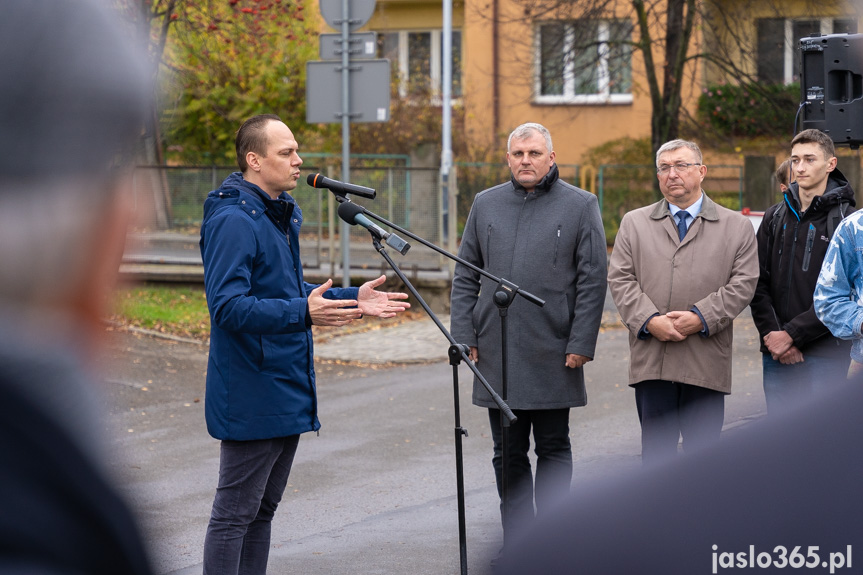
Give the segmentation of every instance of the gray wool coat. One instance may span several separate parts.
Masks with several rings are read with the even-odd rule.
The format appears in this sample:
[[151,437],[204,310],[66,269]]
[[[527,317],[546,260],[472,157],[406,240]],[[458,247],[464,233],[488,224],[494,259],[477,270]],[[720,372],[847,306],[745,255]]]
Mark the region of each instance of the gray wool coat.
[[[565,357],[569,352],[593,358],[606,294],[607,251],[604,231],[596,196],[559,180],[556,164],[532,193],[511,181],[484,191],[477,195],[468,218],[459,251],[461,258],[546,301],[542,308],[517,295],[507,313],[508,365],[508,405],[513,409],[555,409],[586,405],[583,368],[566,368]],[[497,284],[458,263],[453,280],[451,307],[451,333],[459,343],[477,347],[479,354],[478,369],[497,392],[501,394],[502,380],[501,325],[499,311],[492,299]],[[474,381],[473,404],[483,407],[496,407],[482,384]]]

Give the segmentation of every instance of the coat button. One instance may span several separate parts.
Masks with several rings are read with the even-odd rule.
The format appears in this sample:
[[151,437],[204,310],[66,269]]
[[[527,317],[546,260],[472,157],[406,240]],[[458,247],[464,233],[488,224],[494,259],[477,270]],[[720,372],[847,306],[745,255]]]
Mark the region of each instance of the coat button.
[[240,202],[244,205],[247,203],[245,202],[247,201],[243,200]]
[[256,210],[253,209],[252,212],[253,215],[256,214]]
[[295,219],[293,220],[295,224],[296,223],[298,222],[298,219]]

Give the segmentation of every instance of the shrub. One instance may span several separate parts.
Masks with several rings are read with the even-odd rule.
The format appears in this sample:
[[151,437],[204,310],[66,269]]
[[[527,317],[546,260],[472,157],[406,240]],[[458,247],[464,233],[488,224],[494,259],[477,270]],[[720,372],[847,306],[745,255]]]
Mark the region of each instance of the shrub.
[[655,177],[653,155],[649,138],[637,139],[623,138],[605,143],[589,150],[583,158],[583,163],[597,170],[602,170],[602,180],[597,182],[597,190],[590,190],[602,196],[602,217],[607,243],[612,246],[619,227],[620,221],[625,213],[639,207],[648,205],[656,200],[653,190],[653,184]]
[[708,86],[699,97],[697,114],[700,122],[722,136],[753,137],[763,136],[774,137],[786,137],[793,132],[794,124],[800,98],[800,87],[798,83],[786,85],[771,84],[761,85],[734,85],[728,84]]

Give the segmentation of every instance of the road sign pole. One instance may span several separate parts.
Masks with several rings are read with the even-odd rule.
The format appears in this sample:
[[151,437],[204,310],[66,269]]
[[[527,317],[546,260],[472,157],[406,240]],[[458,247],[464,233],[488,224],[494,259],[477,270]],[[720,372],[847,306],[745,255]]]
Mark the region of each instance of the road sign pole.
[[[321,38],[321,54],[324,59],[334,59],[332,63],[318,62],[307,62],[307,102],[306,119],[310,123],[334,122],[334,118],[340,118],[342,125],[342,181],[350,181],[350,124],[352,120],[366,122],[381,122],[389,120],[389,64],[388,60],[372,59],[376,52],[374,32],[358,34],[355,38],[350,34],[367,23],[374,11],[376,0],[319,0],[321,14],[332,29],[340,31],[339,40],[340,58],[335,58],[328,45],[333,39]],[[340,222],[340,230],[342,253],[342,287],[350,287],[350,228],[346,222]],[[365,44],[365,50],[359,51],[362,55],[357,58],[368,61],[368,71],[359,66],[351,70],[351,40]],[[356,96],[354,107],[360,104],[371,107],[364,114],[358,110],[352,118],[351,86],[360,91]],[[339,105],[332,101],[331,96],[338,93],[335,71],[340,72],[342,98]],[[385,90],[382,95],[372,94],[376,88]],[[371,86],[365,86],[362,82],[372,82]],[[377,77],[384,72],[383,80]]]
[[[350,33],[350,23],[349,0],[342,0],[341,44],[342,48],[341,60],[342,64],[341,76],[342,80],[342,135],[343,139],[342,148],[342,181],[350,182],[350,75],[350,45],[349,41]],[[349,240],[350,228],[346,222],[342,221],[341,226],[343,264],[342,269],[343,276],[342,281],[342,287],[350,287],[351,283],[350,274],[350,244]]]
[[456,208],[449,204],[450,173],[452,166],[451,121],[452,49],[452,0],[443,0],[443,53],[442,100],[442,132],[441,177],[441,221],[442,233],[441,240],[447,242],[447,246],[451,251],[455,251],[455,246],[449,244],[449,211]]

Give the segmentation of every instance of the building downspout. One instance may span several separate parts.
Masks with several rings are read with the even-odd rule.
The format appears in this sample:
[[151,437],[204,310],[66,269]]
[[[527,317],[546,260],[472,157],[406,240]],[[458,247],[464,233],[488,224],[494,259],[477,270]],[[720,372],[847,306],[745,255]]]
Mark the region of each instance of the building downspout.
[[496,138],[499,132],[500,123],[499,110],[499,74],[498,51],[499,47],[498,34],[498,0],[492,0],[492,52],[493,56],[492,77],[493,117],[493,137]]

